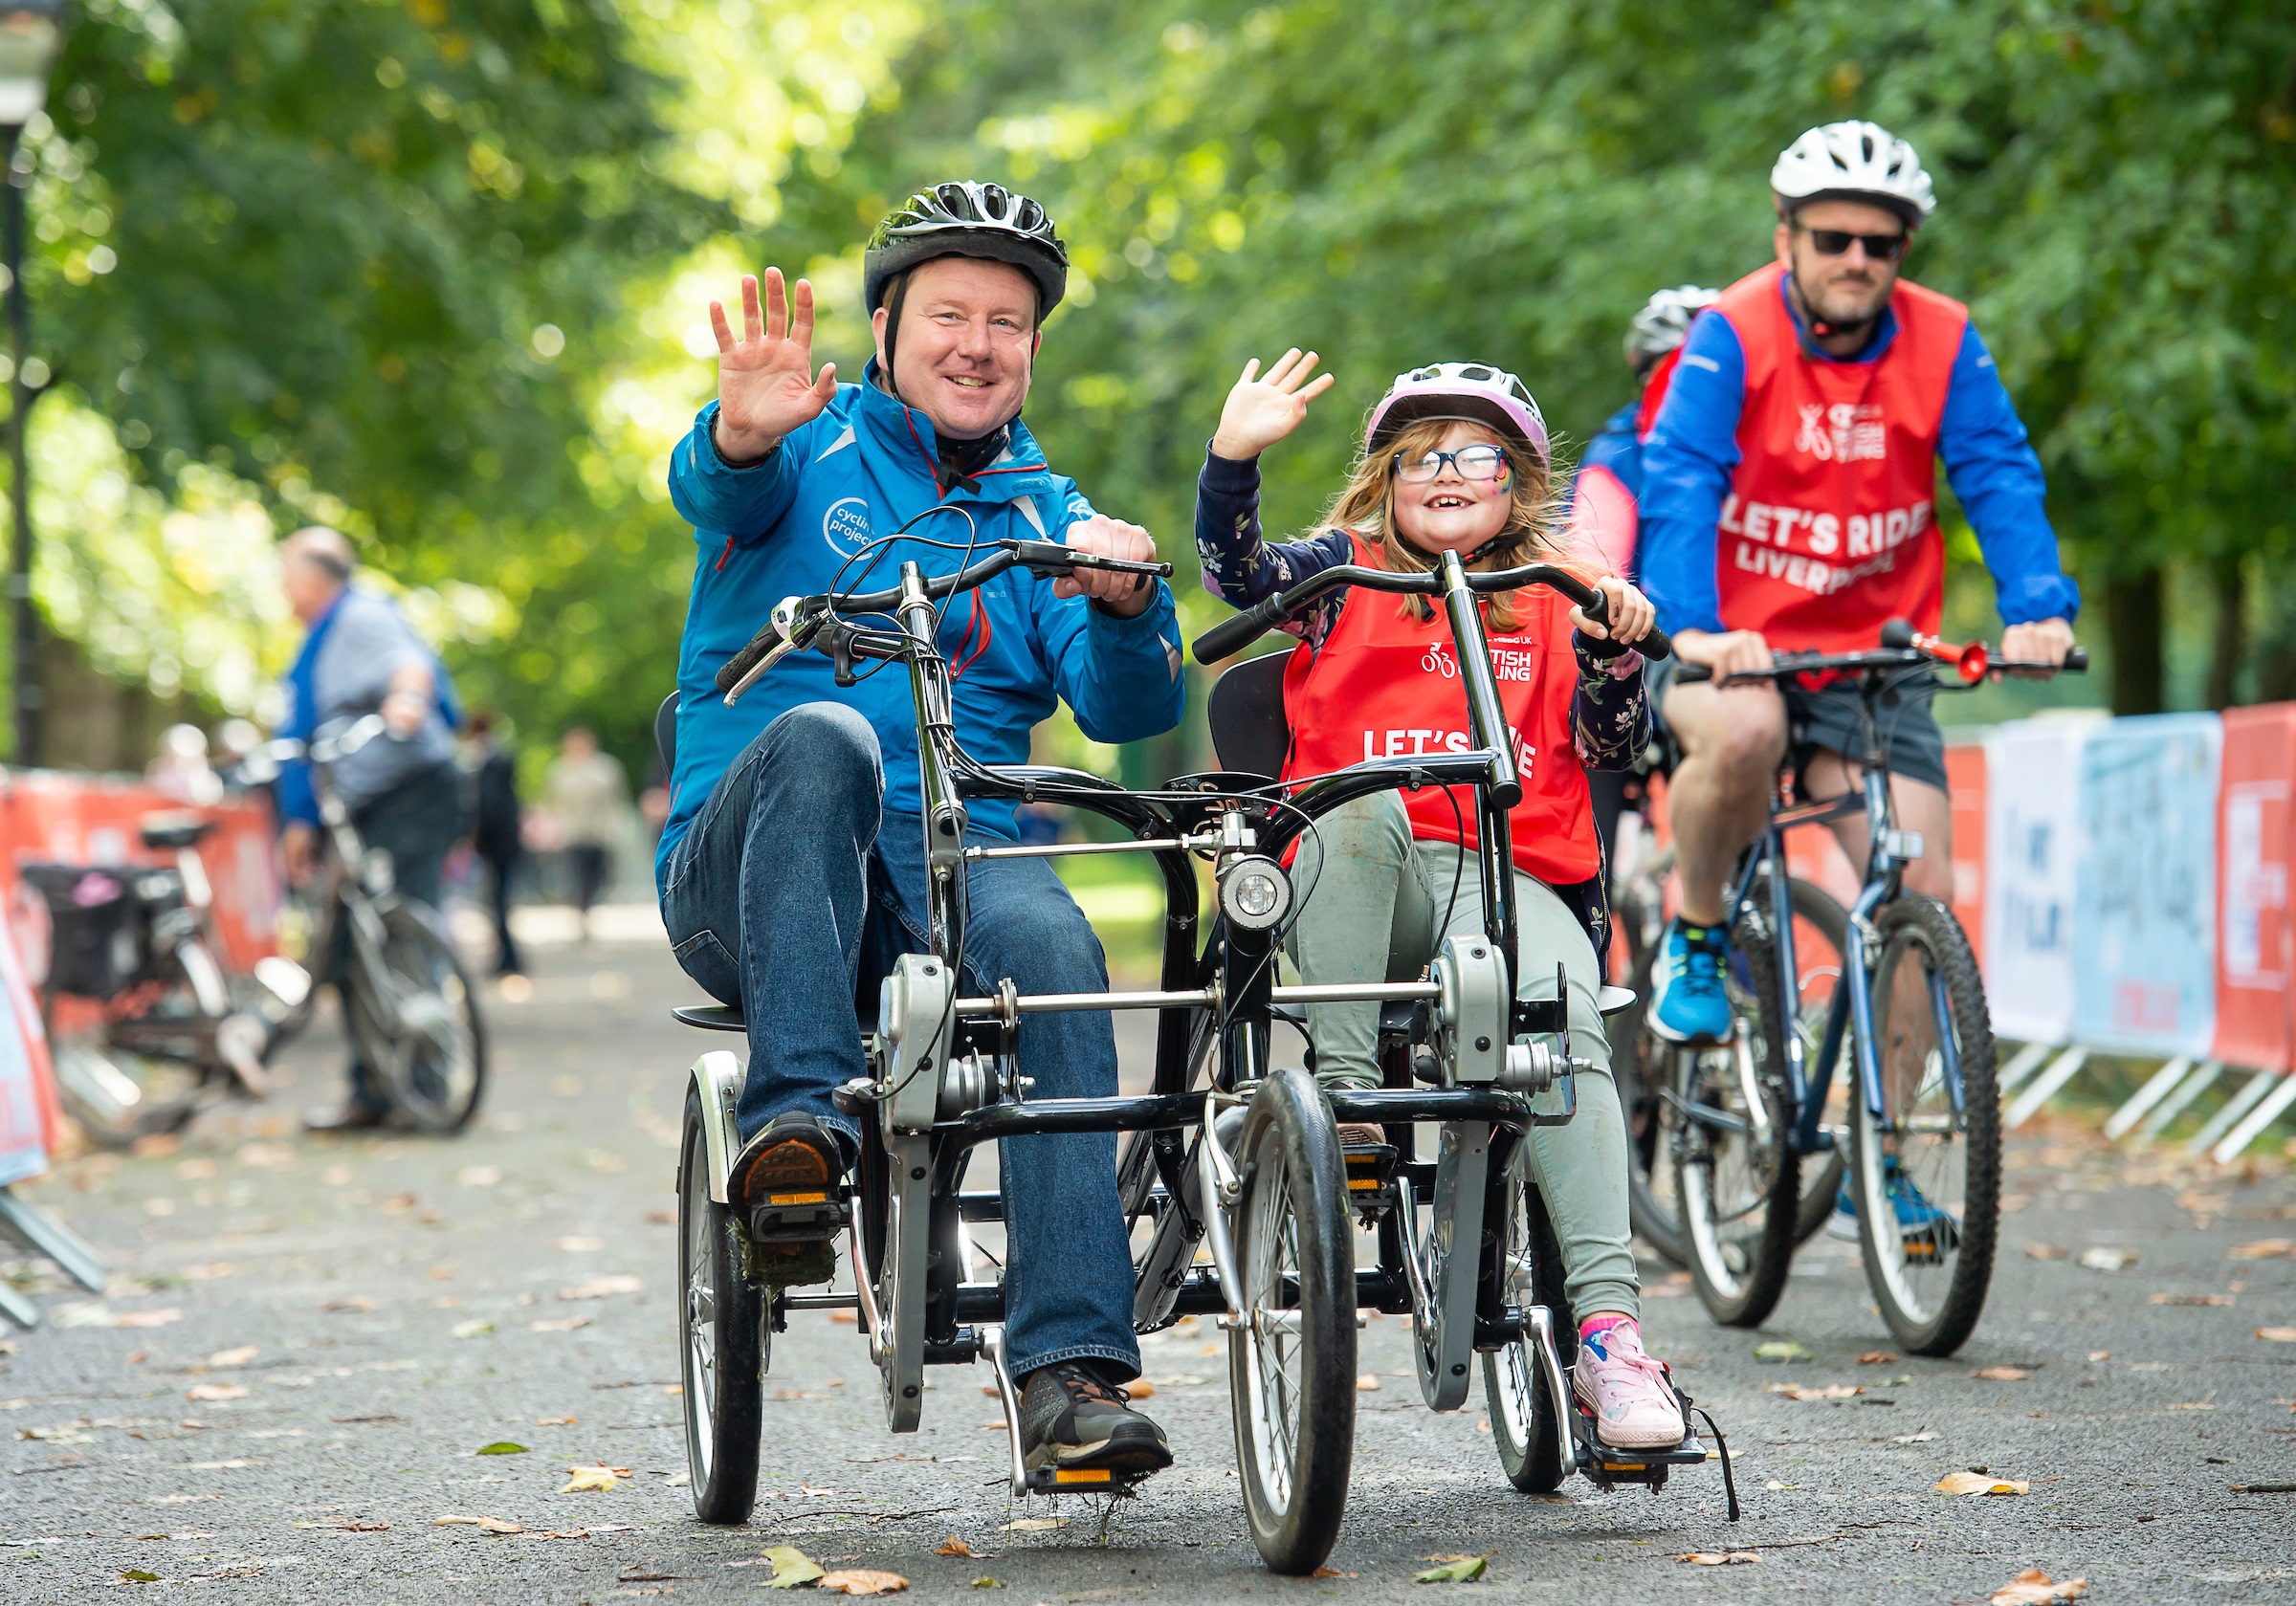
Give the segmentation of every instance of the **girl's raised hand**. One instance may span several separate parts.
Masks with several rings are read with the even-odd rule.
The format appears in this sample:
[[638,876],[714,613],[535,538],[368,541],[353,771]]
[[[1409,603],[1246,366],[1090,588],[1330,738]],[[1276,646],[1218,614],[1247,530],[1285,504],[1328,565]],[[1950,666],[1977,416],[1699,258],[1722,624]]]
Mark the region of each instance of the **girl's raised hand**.
[[1226,399],[1211,449],[1216,455],[1231,461],[1248,461],[1295,429],[1304,418],[1308,403],[1335,384],[1335,376],[1328,373],[1309,380],[1319,361],[1317,354],[1291,348],[1260,378],[1258,359],[1249,360]]
[[1626,580],[1616,576],[1603,576],[1594,583],[1606,598],[1608,627],[1592,623],[1579,608],[1574,607],[1569,617],[1577,629],[1594,639],[1612,639],[1630,644],[1646,635],[1655,625],[1655,608],[1648,599]]

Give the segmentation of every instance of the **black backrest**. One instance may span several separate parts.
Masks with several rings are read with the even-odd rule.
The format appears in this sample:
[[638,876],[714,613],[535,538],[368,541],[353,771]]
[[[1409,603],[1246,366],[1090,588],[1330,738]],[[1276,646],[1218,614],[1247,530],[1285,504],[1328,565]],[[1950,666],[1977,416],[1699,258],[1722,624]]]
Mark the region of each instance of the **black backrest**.
[[658,708],[653,723],[653,732],[666,781],[673,776],[676,740],[676,721],[680,695],[673,691]]
[[1291,653],[1273,652],[1239,663],[1223,673],[1213,686],[1207,700],[1207,719],[1217,759],[1222,769],[1274,778],[1280,775],[1292,741],[1284,702],[1283,680]]

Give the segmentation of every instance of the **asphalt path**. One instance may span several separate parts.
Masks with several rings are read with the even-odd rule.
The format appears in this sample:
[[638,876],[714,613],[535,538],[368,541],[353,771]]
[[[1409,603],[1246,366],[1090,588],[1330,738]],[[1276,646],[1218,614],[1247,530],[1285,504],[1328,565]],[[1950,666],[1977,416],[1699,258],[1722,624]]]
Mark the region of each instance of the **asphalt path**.
[[[986,1367],[936,1371],[920,1434],[887,1435],[857,1330],[807,1313],[775,1343],[762,1501],[745,1529],[696,1525],[682,1480],[672,1181],[686,1066],[712,1041],[670,1023],[666,1008],[693,996],[663,951],[640,945],[549,951],[521,1001],[490,994],[496,1081],[481,1125],[459,1140],[305,1138],[287,1115],[333,1093],[341,1043],[324,1027],[287,1056],[295,1084],[270,1105],[210,1113],[171,1152],[77,1157],[30,1192],[112,1257],[113,1287],[93,1297],[23,1261],[7,1268],[50,1312],[0,1358],[0,1601],[78,1600],[111,1587],[237,1601],[606,1601],[643,1595],[755,1599],[768,1545],[795,1546],[824,1566],[898,1573],[915,1599],[1042,1602],[1419,1597],[1412,1578],[1452,1557],[1489,1557],[1480,1581],[1423,1586],[1528,1601],[1981,1601],[2026,1567],[2086,1579],[2099,1603],[2296,1602],[2296,1494],[2237,1493],[2234,1485],[2296,1482],[2296,1345],[2257,1334],[2296,1326],[2296,1258],[2234,1251],[2296,1237],[2296,1182],[2278,1155],[2225,1174],[2168,1155],[2113,1156],[2071,1120],[2018,1135],[2005,1249],[1985,1321],[1963,1353],[1944,1362],[1891,1358],[1851,1246],[1821,1239],[1805,1251],[1780,1311],[1760,1334],[1715,1329],[1679,1278],[1646,1262],[1648,1339],[1731,1435],[1747,1515],[1731,1526],[1714,1468],[1689,1469],[1667,1491],[1517,1496],[1499,1475],[1480,1393],[1448,1417],[1420,1406],[1398,1320],[1368,1324],[1350,1515],[1326,1578],[1276,1579],[1260,1567],[1240,1515],[1222,1346],[1208,1321],[1150,1340],[1146,1369],[1180,1463],[1112,1514],[1087,1500],[1010,1502]],[[1932,1485],[1968,1468],[2027,1485],[2020,1495],[1948,1496]],[[562,1492],[576,1465],[620,1468],[611,1489]],[[1769,1365],[1754,1349],[1793,1339],[1811,1358]],[[2081,1263],[2094,1249],[2133,1251],[2117,1272]],[[1677,1558],[1734,1550],[1759,1558],[1711,1567]]]

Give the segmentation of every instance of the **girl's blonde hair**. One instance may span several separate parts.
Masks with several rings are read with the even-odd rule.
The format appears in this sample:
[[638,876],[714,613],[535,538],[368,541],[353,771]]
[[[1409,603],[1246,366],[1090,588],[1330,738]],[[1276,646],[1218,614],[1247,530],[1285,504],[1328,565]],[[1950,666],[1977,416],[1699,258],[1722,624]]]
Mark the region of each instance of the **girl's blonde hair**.
[[[1432,417],[1415,422],[1356,461],[1348,482],[1325,511],[1322,526],[1352,531],[1379,549],[1382,566],[1397,572],[1428,571],[1435,566],[1434,559],[1408,543],[1396,527],[1392,507],[1393,466],[1399,456],[1408,460],[1437,449],[1458,420]],[[1559,501],[1549,468],[1522,443],[1493,429],[1486,430],[1505,455],[1509,471],[1510,517],[1485,554],[1500,568],[1542,561],[1567,567],[1588,579],[1562,538]],[[1517,626],[1511,594],[1492,595],[1489,606],[1490,626],[1504,632]],[[1432,617],[1433,609],[1425,598],[1405,598],[1404,607],[1423,621]]]

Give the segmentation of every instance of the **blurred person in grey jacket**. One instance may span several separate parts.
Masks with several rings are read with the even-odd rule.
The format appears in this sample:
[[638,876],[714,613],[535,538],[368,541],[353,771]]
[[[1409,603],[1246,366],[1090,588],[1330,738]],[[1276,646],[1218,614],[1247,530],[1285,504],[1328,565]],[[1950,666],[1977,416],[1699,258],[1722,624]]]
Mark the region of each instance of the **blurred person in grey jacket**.
[[545,781],[544,806],[554,821],[574,872],[576,902],[583,915],[585,938],[588,913],[611,877],[613,845],[624,832],[630,804],[627,777],[619,761],[603,752],[592,730],[577,725],[563,733],[560,756],[553,761]]
[[[346,538],[329,527],[314,526],[294,532],[279,548],[285,598],[308,633],[284,684],[286,710],[278,734],[307,742],[327,725],[379,713],[386,734],[331,766],[331,783],[365,845],[390,853],[396,887],[405,898],[437,911],[445,859],[461,826],[461,803],[453,727],[460,721],[451,683],[442,665],[388,598],[352,585],[356,558]],[[309,769],[300,763],[285,767],[278,789],[288,877],[298,885],[308,883],[317,868],[320,818]],[[353,1045],[348,1101],[338,1111],[312,1112],[305,1123],[316,1132],[378,1126],[388,1112],[384,1092]]]

